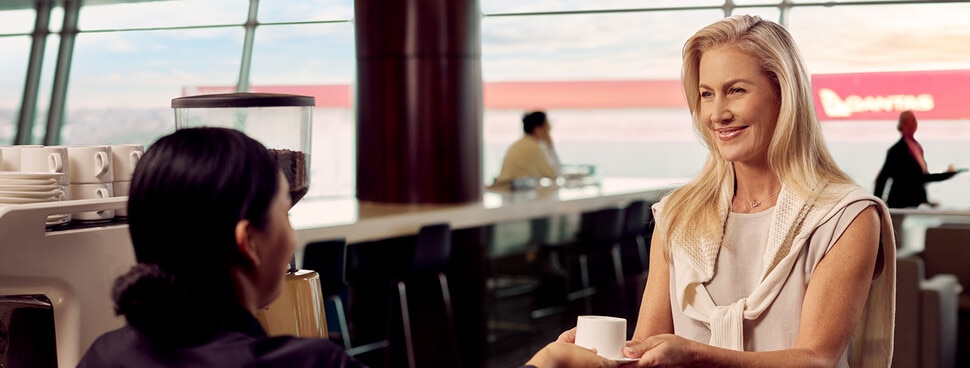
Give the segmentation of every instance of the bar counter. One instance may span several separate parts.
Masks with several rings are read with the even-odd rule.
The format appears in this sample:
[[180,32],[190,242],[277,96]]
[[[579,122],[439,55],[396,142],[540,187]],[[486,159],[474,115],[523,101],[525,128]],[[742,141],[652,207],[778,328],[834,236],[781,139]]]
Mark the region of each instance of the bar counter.
[[[488,330],[487,323],[491,298],[486,295],[491,263],[499,261],[492,257],[494,244],[508,239],[494,231],[496,225],[556,217],[578,217],[580,213],[611,207],[623,207],[633,200],[644,199],[651,203],[686,181],[682,179],[667,179],[604,177],[569,181],[559,185],[512,191],[508,186],[486,188],[480,201],[460,204],[420,205],[371,203],[349,198],[306,198],[291,209],[290,218],[298,237],[296,255],[298,266],[302,267],[303,250],[310,242],[344,238],[348,244],[358,243],[381,249],[369,263],[379,262],[380,266],[368,270],[399,270],[412,255],[415,236],[423,225],[446,223],[450,225],[452,246],[449,264],[446,271],[458,336],[455,341],[448,340],[436,329],[419,329],[415,340],[431,347],[421,351],[443,360],[455,354],[449,343],[456,343],[463,367],[483,367],[488,358],[485,352]],[[371,285],[358,287],[357,303],[348,307],[355,315],[372,316],[387,316],[396,313],[393,301],[382,290],[382,286]],[[357,331],[364,341],[377,341],[386,330],[380,317],[367,319],[357,325]],[[411,310],[410,320],[416,325],[440,323],[441,313],[431,303]],[[405,343],[391,338],[391,364],[381,361],[364,361],[372,365],[405,365],[398,349]],[[408,287],[408,295],[433,295],[434,285],[412,285]],[[402,336],[399,331],[391,336]]]
[[430,205],[387,204],[362,202],[350,197],[340,198],[308,198],[295,205],[291,210],[291,222],[297,233],[299,251],[309,242],[328,239],[343,238],[349,243],[384,239],[416,234],[421,225],[448,221],[453,229],[460,229],[548,216],[573,214],[613,206],[622,206],[635,199],[659,200],[662,195],[684,183],[685,179],[609,177],[593,180],[569,182],[559,186],[540,187],[532,190],[511,191],[508,186],[488,188],[481,201],[462,204]]

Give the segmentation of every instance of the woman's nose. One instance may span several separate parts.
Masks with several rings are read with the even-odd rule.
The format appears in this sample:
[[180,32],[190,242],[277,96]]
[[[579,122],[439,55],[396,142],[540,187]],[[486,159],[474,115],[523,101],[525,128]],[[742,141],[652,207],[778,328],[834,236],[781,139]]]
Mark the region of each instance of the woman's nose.
[[729,123],[734,120],[734,115],[727,106],[722,102],[718,101],[713,103],[713,109],[710,118],[712,123],[718,124],[722,124]]

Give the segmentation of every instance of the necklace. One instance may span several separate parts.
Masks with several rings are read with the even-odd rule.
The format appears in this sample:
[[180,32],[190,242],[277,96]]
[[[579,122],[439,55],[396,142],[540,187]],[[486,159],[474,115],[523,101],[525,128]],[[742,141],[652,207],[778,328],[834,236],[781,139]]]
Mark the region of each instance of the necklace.
[[774,194],[759,201],[749,200],[749,204],[751,209],[758,207],[765,201],[774,197],[780,193],[780,188],[779,191]]

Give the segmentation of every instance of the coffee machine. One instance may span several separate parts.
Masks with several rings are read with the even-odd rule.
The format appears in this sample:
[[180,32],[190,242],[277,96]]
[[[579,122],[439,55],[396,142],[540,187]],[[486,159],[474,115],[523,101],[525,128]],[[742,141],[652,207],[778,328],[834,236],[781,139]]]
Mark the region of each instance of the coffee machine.
[[114,314],[111,296],[113,281],[136,263],[126,223],[118,222],[52,227],[47,226],[48,216],[63,213],[125,209],[127,197],[61,201],[0,206],[0,367],[74,367],[94,340],[103,333],[124,326],[124,319]]

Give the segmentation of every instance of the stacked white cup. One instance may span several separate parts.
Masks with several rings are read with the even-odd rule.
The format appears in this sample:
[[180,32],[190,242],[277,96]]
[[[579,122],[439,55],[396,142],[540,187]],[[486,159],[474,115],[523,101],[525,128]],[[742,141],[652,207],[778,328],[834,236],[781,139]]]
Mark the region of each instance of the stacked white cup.
[[[108,145],[80,145],[76,146],[66,146],[70,163],[69,175],[68,198],[73,200],[84,199],[99,199],[113,197],[113,190],[114,172],[112,166],[112,147]],[[100,210],[75,213],[71,216],[74,220],[89,221],[96,221],[109,220],[115,217],[115,210]]]
[[[69,152],[66,147],[34,145],[5,146],[3,149],[4,167],[15,171],[37,175],[45,173],[57,175],[49,178],[56,178],[57,196],[52,199],[57,201],[69,199],[69,179],[70,171]],[[73,214],[67,213],[49,215],[47,221],[48,225],[54,225],[71,221]]]
[[[113,165],[114,175],[113,188],[114,196],[127,196],[129,190],[133,172],[136,165],[144,152],[144,146],[139,144],[119,144],[110,146],[113,157]],[[116,216],[123,217],[127,216],[127,209],[121,209],[116,211]]]
[[60,184],[64,186],[65,192],[69,183],[70,169],[69,156],[69,152],[65,147],[57,146],[42,146],[32,145],[30,146],[24,146],[16,150],[4,150],[5,154],[5,158],[9,155],[19,157],[19,164],[15,166],[16,171],[40,173],[60,173]]
[[0,160],[0,171],[21,171],[21,156],[20,152],[25,148],[36,148],[43,147],[43,145],[12,145],[10,146],[6,146],[0,147],[0,155],[2,155],[2,160]]

